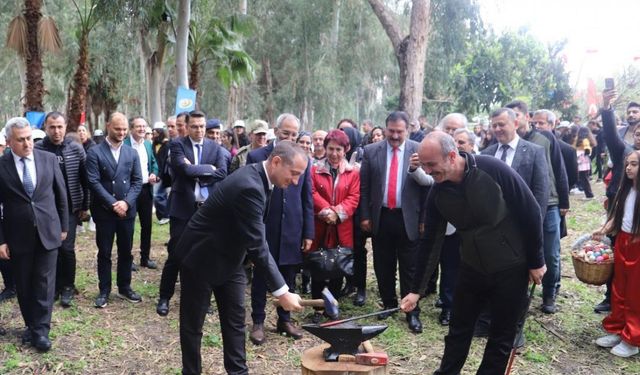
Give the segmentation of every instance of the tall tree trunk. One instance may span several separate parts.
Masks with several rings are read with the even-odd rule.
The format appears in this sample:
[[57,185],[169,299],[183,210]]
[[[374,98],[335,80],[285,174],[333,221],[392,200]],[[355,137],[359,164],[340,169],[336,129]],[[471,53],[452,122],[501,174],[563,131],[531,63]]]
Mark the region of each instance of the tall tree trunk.
[[164,57],[166,49],[166,32],[168,24],[165,22],[158,26],[156,40],[155,50],[152,51],[147,41],[148,32],[144,29],[140,29],[140,40],[143,53],[146,59],[145,64],[146,86],[148,95],[147,100],[149,111],[148,115],[151,124],[162,120],[163,115],[162,104],[162,86],[164,82],[163,75]]
[[262,114],[263,119],[273,126],[275,126],[275,113],[273,95],[273,83],[270,65],[270,60],[267,56],[263,56],[261,66],[262,64],[262,77],[261,81],[262,85],[262,94],[264,102],[264,110]]
[[399,109],[407,112],[411,120],[417,120],[421,112],[424,83],[424,68],[430,28],[430,20],[431,0],[413,0],[409,35],[402,37],[400,27],[394,18],[391,11],[383,4],[382,0],[368,0],[372,8],[382,25],[393,46],[396,58],[398,62],[400,74],[400,88]]
[[39,23],[42,17],[40,10],[42,6],[42,0],[25,0],[24,5],[24,15],[27,25],[27,49],[25,57],[26,73],[26,83],[27,87],[25,95],[24,107],[25,111],[33,110],[34,111],[44,111],[43,101],[44,93],[43,70],[42,60],[38,40],[38,35]]
[[87,91],[89,80],[89,62],[88,58],[89,50],[88,31],[81,33],[80,37],[77,64],[76,69],[72,81],[72,96],[70,102],[70,107],[67,116],[67,130],[70,132],[75,132],[81,123],[81,116],[85,109],[85,104]]
[[[20,102],[24,104],[26,99],[27,86],[26,75],[26,70],[25,61],[18,56],[16,58],[16,65],[17,67],[21,85]],[[20,110],[16,111],[19,112]]]
[[190,22],[191,0],[179,0],[176,43],[176,70],[177,86],[189,87],[188,76],[188,51],[189,29]]
[[232,82],[229,88],[227,112],[227,123],[229,127],[232,126],[233,122],[238,119],[237,115],[238,111],[238,88],[236,83]]

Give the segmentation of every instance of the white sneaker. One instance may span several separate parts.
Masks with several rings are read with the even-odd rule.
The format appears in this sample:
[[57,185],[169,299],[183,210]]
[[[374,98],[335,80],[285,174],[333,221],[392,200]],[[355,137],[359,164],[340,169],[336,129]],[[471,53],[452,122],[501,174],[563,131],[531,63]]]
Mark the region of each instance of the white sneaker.
[[163,218],[158,221],[159,226],[160,225],[164,225],[168,223],[169,223],[170,219],[168,218]]
[[578,188],[574,188],[570,190],[570,194],[577,195],[577,194],[581,194],[584,192]]
[[96,231],[96,227],[95,222],[91,219],[90,219],[88,227],[89,231],[94,232]]
[[594,342],[599,346],[605,348],[612,348],[621,343],[622,340],[620,336],[616,334],[610,334],[599,338]]
[[621,342],[611,349],[611,353],[619,357],[621,357],[625,358],[638,354],[639,350],[638,347],[632,345],[627,343],[624,341],[619,341]]

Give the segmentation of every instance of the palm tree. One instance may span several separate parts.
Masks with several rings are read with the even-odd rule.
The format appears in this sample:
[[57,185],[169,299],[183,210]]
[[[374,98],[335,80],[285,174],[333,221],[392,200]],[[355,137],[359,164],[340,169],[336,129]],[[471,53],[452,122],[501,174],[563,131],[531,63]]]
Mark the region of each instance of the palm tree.
[[24,100],[24,110],[44,111],[43,99],[45,92],[44,86],[42,56],[43,52],[60,52],[62,45],[56,25],[51,17],[43,16],[41,12],[42,0],[25,0],[22,12],[11,20],[8,29],[6,46],[16,51],[24,63],[25,73],[22,92]]

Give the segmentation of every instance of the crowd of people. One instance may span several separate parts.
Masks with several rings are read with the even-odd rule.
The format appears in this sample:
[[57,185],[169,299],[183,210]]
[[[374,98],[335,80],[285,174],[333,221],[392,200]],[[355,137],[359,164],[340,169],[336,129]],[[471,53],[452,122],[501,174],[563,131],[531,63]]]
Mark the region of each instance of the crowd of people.
[[[610,334],[595,341],[623,358],[638,353],[640,308],[627,292],[638,277],[635,239],[640,231],[636,197],[640,152],[640,104],[628,104],[626,126],[618,126],[611,107],[617,92],[605,90],[603,109],[585,124],[559,121],[554,112],[546,109],[530,110],[524,101],[514,101],[490,114],[489,120],[471,127],[464,113],[449,113],[432,127],[423,116],[414,120],[401,110],[389,113],[382,126],[342,118],[332,130],[303,131],[297,116],[285,112],[271,125],[260,119],[249,122],[237,120],[230,127],[200,111],[182,113],[150,126],[142,116],[129,118],[118,112],[111,114],[104,130],[67,132],[63,113],[47,113],[39,141],[26,118],[11,118],[3,128],[0,187],[3,218],[0,228],[0,268],[4,282],[0,302],[17,297],[26,328],[21,341],[43,352],[51,348],[49,333],[54,298],[65,308],[75,303],[75,238],[85,220],[94,224],[97,255],[98,292],[94,306],[106,309],[111,297],[113,240],[116,244],[116,284],[118,297],[137,304],[143,298],[131,288],[132,272],[141,267],[155,269],[161,266],[150,256],[154,211],[157,225],[169,224],[168,255],[162,267],[156,313],[167,317],[180,276],[180,338],[184,374],[201,373],[200,344],[204,320],[213,294],[220,318],[226,371],[235,374],[246,374],[244,290],[250,288],[250,341],[257,346],[266,343],[267,292],[278,298],[276,331],[297,340],[304,335],[290,313],[302,310],[299,293],[319,299],[323,288],[362,307],[367,299],[367,241],[370,237],[375,278],[383,321],[398,307],[405,313],[408,331],[422,333],[419,300],[427,294],[438,293],[439,323],[449,328],[439,374],[455,374],[462,370],[473,335],[489,337],[479,372],[504,373],[511,347],[525,344],[521,329],[529,281],[542,285],[542,313],[555,314],[561,281],[560,239],[565,236],[570,193],[594,197],[590,180],[607,181],[609,220],[593,237],[615,236],[615,272],[604,299],[594,311],[609,314],[602,326]],[[302,267],[306,253],[339,246],[353,249],[353,274],[329,280],[317,277]],[[140,222],[139,263],[133,257],[135,217]],[[309,320],[317,324],[328,317],[318,308]]]

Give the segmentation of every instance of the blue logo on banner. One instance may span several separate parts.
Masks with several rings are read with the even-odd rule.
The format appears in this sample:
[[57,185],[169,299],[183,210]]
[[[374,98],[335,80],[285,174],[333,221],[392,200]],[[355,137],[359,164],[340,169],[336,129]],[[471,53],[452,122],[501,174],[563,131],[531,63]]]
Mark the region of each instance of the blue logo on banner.
[[176,109],[175,114],[178,115],[178,114],[186,111],[187,112],[195,110],[196,98],[196,91],[182,86],[178,87],[176,103]]
[[26,118],[29,122],[32,127],[40,129],[43,125],[45,116],[45,112],[26,112]]

